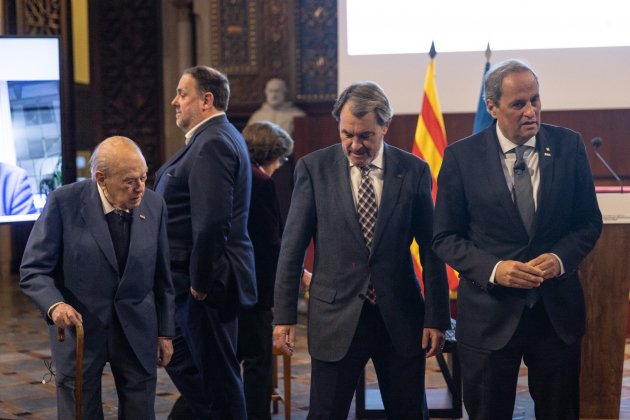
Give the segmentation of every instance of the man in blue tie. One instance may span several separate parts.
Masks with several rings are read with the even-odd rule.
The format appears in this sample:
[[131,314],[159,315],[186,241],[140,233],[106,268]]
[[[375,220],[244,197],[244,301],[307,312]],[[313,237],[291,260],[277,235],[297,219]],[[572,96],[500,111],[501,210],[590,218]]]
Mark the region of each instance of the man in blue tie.
[[595,245],[602,229],[602,218],[597,204],[592,177],[581,135],[570,130],[541,123],[541,100],[537,75],[529,66],[517,59],[495,64],[485,80],[486,104],[489,112],[496,121],[489,128],[447,147],[439,176],[433,246],[439,256],[459,272],[457,339],[462,368],[464,404],[471,419],[512,419],[519,368],[522,359],[529,368],[529,389],[535,403],[536,419],[579,419],[580,340],[585,328],[585,305],[577,270],[580,263]]

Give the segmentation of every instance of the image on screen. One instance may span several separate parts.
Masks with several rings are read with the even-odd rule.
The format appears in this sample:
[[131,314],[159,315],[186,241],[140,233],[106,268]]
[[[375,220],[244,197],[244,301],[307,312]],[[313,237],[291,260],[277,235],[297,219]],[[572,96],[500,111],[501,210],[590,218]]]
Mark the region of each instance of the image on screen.
[[62,155],[59,39],[55,37],[37,38],[0,37],[0,57],[11,57],[0,61],[0,223],[35,220],[45,204],[47,195],[62,184]]

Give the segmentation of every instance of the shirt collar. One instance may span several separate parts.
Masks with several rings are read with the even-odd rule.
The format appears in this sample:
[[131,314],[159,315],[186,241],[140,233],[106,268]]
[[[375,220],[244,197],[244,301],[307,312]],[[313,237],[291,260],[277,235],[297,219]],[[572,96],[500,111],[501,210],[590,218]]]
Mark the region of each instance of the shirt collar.
[[220,111],[203,120],[199,123],[196,125],[185,134],[185,144],[188,144],[190,140],[193,136],[198,128],[205,123],[211,119],[222,115],[226,115],[224,111]]
[[[500,146],[503,153],[505,154],[511,151],[518,146],[506,137],[503,134],[500,129],[498,123],[496,126],[496,131]],[[535,148],[536,146],[536,136],[532,136],[528,141],[524,143],[525,146],[529,146]]]
[[104,214],[106,215],[115,210],[115,207],[112,206],[110,202],[106,199],[105,195],[100,185],[95,181],[96,183],[100,198]]

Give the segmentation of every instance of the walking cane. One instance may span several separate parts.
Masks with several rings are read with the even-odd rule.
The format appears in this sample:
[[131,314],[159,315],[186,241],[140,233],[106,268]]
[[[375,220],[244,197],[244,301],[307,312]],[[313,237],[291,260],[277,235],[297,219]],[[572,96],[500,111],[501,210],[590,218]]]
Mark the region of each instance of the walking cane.
[[[84,338],[84,330],[82,324],[76,326],[76,370],[74,394],[75,398],[75,420],[82,420],[82,393],[83,371],[83,360]],[[58,338],[59,342],[63,342],[65,338],[64,328],[58,328]]]

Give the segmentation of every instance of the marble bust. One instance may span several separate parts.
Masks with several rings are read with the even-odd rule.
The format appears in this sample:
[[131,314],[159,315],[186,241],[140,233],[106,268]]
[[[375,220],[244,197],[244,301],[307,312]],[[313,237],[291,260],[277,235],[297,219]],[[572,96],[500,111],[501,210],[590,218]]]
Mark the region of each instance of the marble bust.
[[265,92],[265,101],[259,109],[254,112],[248,121],[247,125],[256,122],[263,121],[269,121],[278,125],[290,134],[293,134],[293,130],[294,126],[293,121],[295,117],[306,115],[304,111],[297,107],[291,102],[287,100],[288,89],[286,84],[282,79],[276,78],[272,78],[266,83]]

